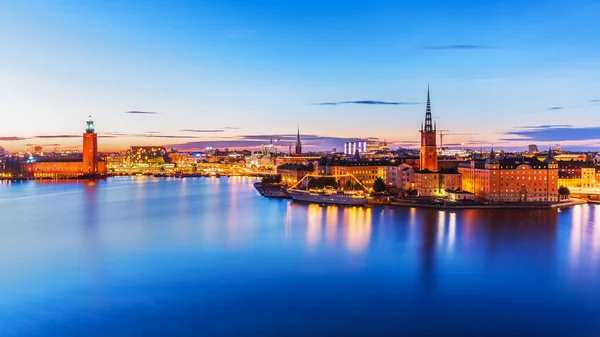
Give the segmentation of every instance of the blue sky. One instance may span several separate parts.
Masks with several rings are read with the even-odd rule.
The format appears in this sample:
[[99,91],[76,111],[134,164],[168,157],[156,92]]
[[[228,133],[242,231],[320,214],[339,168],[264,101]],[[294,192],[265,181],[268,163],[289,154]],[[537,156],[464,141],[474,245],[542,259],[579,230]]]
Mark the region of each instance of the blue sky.
[[[21,151],[27,142],[62,147],[78,146],[88,113],[93,115],[101,138],[100,146],[108,149],[147,144],[185,144],[181,148],[254,144],[273,134],[286,141],[300,123],[301,132],[310,136],[305,149],[341,147],[344,139],[376,137],[390,141],[394,147],[407,146],[419,139],[417,130],[424,115],[427,84],[431,86],[433,114],[440,128],[470,135],[448,135],[444,143],[457,144],[463,141],[469,146],[522,147],[530,143],[562,145],[566,147],[600,147],[600,45],[598,41],[600,4],[596,1],[315,1],[29,1],[0,1],[0,113],[0,146]],[[363,101],[403,103],[409,104],[367,104]],[[584,134],[597,139],[581,139]]]

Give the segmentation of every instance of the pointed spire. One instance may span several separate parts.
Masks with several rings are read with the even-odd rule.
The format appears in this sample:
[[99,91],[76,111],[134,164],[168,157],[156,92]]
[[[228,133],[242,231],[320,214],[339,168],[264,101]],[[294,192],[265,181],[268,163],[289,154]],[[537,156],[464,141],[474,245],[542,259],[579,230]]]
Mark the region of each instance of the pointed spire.
[[424,131],[427,132],[433,132],[432,120],[431,109],[430,96],[429,83],[428,85],[427,96],[426,111],[425,126]]
[[299,122],[298,124],[297,138],[296,143],[296,154],[299,155],[302,153],[302,150],[300,137],[299,126]]

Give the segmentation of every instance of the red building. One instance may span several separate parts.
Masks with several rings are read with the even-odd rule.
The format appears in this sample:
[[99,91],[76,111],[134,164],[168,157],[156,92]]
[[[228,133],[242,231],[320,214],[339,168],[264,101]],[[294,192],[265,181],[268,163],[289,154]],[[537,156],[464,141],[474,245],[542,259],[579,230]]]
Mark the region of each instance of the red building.
[[98,157],[97,144],[97,135],[94,129],[94,123],[90,115],[87,124],[86,131],[83,135],[83,150],[81,159],[77,157],[69,158],[38,158],[33,161],[25,164],[25,169],[28,175],[38,178],[73,178],[92,175],[106,175],[107,171],[106,162],[102,160]]

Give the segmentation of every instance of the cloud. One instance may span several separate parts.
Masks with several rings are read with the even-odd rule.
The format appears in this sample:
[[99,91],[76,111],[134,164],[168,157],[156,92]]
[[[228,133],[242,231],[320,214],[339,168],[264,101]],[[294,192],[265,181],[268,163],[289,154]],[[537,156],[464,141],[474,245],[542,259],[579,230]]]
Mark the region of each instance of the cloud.
[[233,130],[242,129],[239,127],[235,127],[227,126],[222,129]]
[[224,132],[224,130],[220,129],[182,129],[181,132],[186,132],[205,133],[213,133]]
[[133,110],[131,111],[127,111],[124,113],[129,114],[152,114],[150,115],[156,114],[160,114],[159,112],[147,111],[137,111]]
[[349,101],[331,102],[327,102],[315,103],[315,105],[335,105],[352,104],[373,105],[415,105],[420,104],[422,103],[412,102],[396,102],[386,101],[366,100],[360,100],[356,101]]
[[14,136],[8,136],[4,137],[0,137],[0,141],[17,141],[26,140],[27,138],[20,137]]
[[420,49],[429,50],[483,50],[498,49],[497,47],[482,45],[456,44],[458,45],[451,45],[429,46],[425,46]]
[[548,108],[548,110],[561,110],[566,108],[564,107],[559,106],[556,106]]
[[518,130],[505,132],[504,134],[510,137],[501,140],[510,141],[550,141],[554,142],[567,141],[578,141],[600,139],[600,127],[576,127],[565,125],[541,125],[539,126],[517,127]]
[[593,99],[595,100],[590,100],[590,103],[600,103],[600,99]]
[[136,137],[155,138],[172,138],[191,139],[196,139],[201,138],[196,136],[180,135],[166,135],[148,134],[135,134],[130,136]]
[[64,135],[45,135],[35,136],[31,138],[41,139],[45,139],[62,138],[79,138],[83,136],[79,135],[68,135],[62,134]]

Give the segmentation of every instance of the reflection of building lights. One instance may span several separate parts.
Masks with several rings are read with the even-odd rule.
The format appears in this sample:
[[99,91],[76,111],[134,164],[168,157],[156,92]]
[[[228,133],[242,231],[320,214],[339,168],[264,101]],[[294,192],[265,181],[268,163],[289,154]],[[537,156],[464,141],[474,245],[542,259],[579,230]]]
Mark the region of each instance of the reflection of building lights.
[[449,215],[448,237],[448,242],[447,244],[448,252],[452,252],[453,251],[456,234],[456,213],[452,211]]
[[322,207],[318,205],[314,204],[309,204],[307,211],[308,211],[307,218],[307,241],[309,245],[313,245],[317,244],[320,238],[322,221]]
[[344,219],[347,224],[346,241],[348,249],[357,253],[363,251],[366,247],[370,239],[371,231],[371,223],[372,219],[371,208],[354,207],[345,209],[344,214]]

